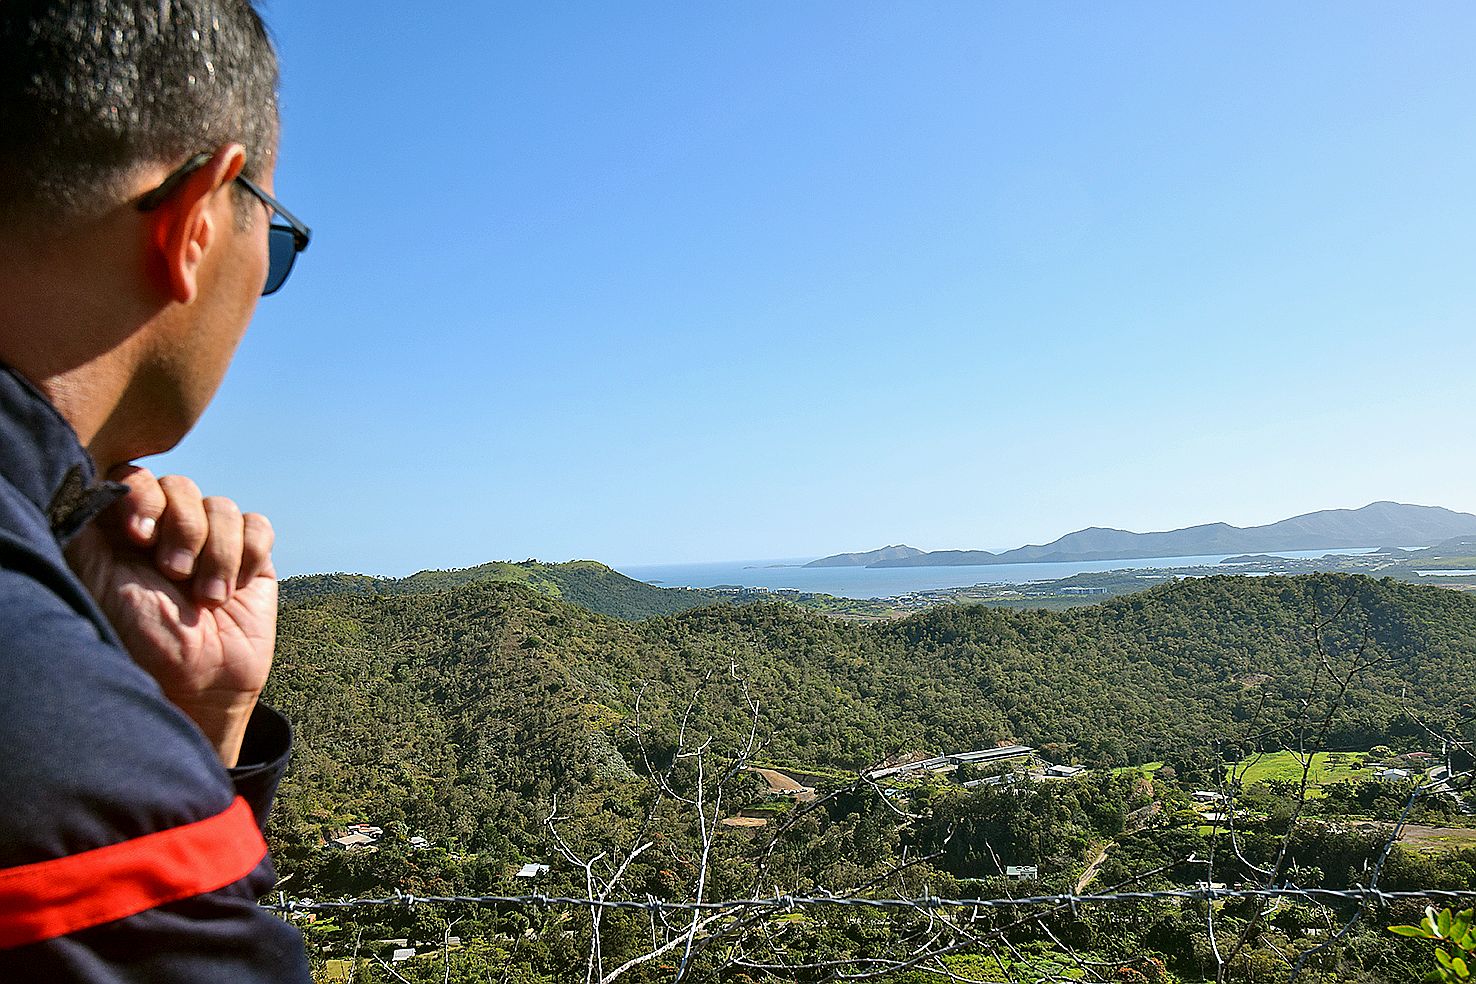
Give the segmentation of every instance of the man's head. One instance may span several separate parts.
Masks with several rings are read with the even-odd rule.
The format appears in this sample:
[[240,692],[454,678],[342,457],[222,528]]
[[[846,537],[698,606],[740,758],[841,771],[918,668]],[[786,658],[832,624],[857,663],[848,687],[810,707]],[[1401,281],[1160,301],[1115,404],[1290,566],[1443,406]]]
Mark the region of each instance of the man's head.
[[199,152],[236,141],[247,149],[246,177],[259,180],[270,174],[278,143],[277,60],[264,26],[249,0],[7,0],[0,8],[0,224],[55,222],[90,216],[121,200],[141,168],[154,165],[172,166]]
[[[268,206],[237,177],[270,193],[278,141],[277,60],[261,19],[249,0],[5,0],[0,3],[0,356],[47,391],[103,465],[167,449],[184,436],[215,392],[256,304],[267,274]],[[167,194],[144,210],[138,203],[170,177]]]

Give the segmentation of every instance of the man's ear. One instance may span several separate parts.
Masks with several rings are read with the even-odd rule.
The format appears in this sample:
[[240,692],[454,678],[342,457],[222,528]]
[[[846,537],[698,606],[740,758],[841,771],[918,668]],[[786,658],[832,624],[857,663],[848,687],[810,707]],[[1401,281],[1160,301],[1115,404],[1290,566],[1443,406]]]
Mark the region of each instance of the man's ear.
[[220,232],[219,223],[233,216],[234,202],[231,196],[231,185],[244,168],[246,153],[242,144],[230,143],[219,147],[208,162],[189,174],[159,207],[148,214],[153,223],[150,237],[169,298],[181,304],[193,303],[199,292],[199,274],[204,258],[217,241]]

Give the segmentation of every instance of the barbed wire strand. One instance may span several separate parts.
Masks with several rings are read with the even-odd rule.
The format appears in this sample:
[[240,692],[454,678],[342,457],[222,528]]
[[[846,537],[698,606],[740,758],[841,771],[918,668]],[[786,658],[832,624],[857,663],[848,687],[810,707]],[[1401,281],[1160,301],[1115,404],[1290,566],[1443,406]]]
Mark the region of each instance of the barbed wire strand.
[[593,899],[585,897],[537,894],[527,895],[419,895],[398,892],[389,896],[325,900],[279,898],[263,907],[288,914],[373,907],[464,904],[522,906],[550,908],[563,906],[607,910],[643,910],[661,912],[710,912],[758,909],[782,912],[798,907],[840,907],[929,910],[977,908],[990,909],[1107,904],[1168,900],[1212,902],[1246,899],[1296,899],[1315,902],[1373,902],[1384,906],[1407,900],[1455,903],[1476,899],[1476,889],[1446,889],[1426,888],[1388,891],[1375,888],[1236,888],[1191,888],[1081,895],[1072,893],[998,898],[951,898],[935,896],[904,898],[861,898],[824,895],[812,896],[783,895],[774,897],[684,902],[655,899]]

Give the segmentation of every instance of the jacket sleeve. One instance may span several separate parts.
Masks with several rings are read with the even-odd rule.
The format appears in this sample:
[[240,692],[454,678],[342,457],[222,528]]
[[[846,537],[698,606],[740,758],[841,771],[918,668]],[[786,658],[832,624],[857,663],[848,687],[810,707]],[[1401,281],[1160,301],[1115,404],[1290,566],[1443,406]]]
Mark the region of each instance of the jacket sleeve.
[[0,570],[0,813],[0,980],[159,984],[216,980],[261,984],[310,980],[298,930],[255,904],[276,882],[260,828],[286,763],[291,730],[277,713],[261,705],[251,720],[239,767],[227,773],[199,729],[165,699],[155,683],[118,647],[100,637],[96,628],[35,580],[13,570]]
[[284,774],[290,757],[291,743],[291,727],[281,714],[263,703],[257,703],[246,731],[237,766],[227,771],[236,794],[249,803],[259,829],[265,830],[267,816],[277,788]]

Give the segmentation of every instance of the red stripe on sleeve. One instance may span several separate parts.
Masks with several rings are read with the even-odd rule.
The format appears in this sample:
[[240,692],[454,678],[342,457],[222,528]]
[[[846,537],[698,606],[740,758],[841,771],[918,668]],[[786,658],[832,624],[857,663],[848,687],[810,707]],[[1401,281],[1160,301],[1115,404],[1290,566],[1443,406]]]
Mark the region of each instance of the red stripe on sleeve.
[[268,850],[248,803],[239,796],[224,812],[200,821],[66,857],[0,870],[0,948],[14,947],[45,940],[134,915],[163,904],[218,890],[249,875]]

